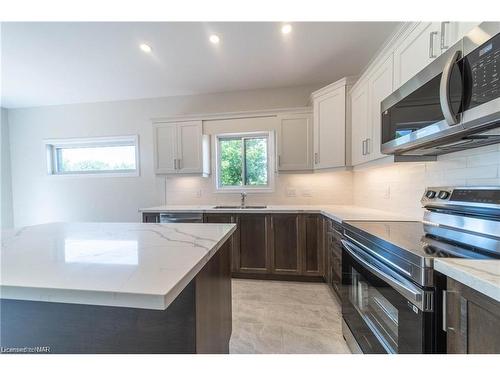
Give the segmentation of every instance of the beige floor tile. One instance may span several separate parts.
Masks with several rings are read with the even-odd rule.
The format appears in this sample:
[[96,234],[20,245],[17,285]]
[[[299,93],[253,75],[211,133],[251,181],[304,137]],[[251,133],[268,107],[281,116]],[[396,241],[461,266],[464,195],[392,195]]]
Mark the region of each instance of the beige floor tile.
[[326,284],[234,279],[233,284],[233,332],[230,344],[230,353],[350,353],[341,334],[341,307]]

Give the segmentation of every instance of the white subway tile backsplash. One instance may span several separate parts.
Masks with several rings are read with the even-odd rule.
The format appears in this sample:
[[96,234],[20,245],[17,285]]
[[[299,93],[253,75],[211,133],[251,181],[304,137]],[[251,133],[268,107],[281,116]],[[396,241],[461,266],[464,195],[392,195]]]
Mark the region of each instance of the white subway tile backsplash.
[[[500,144],[488,146],[440,156],[436,162],[418,163],[397,163],[379,166],[365,166],[361,168],[355,168],[353,172],[353,203],[357,205],[391,211],[411,216],[420,220],[423,211],[420,204],[421,197],[426,187],[431,186],[500,186]],[[388,198],[382,193],[388,189],[390,193]]]
[[487,165],[498,165],[500,162],[500,151],[494,151],[492,152],[488,152],[483,154],[473,155],[467,157],[467,166],[468,168]]
[[453,180],[454,179],[461,179],[484,178],[494,178],[498,177],[498,168],[495,164],[490,166],[485,166],[470,168],[466,168],[450,170],[445,170],[445,178]]

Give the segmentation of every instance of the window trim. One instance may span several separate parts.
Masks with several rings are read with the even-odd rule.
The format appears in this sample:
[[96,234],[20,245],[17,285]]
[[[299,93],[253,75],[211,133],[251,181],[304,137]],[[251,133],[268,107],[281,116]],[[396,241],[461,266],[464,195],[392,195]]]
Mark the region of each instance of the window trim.
[[[61,178],[78,177],[136,177],[140,176],[140,164],[139,135],[126,135],[124,136],[115,136],[95,137],[77,138],[55,139],[48,139],[44,140],[44,144],[47,160],[47,175]],[[58,149],[63,148],[100,147],[98,146],[118,146],[121,142],[124,145],[133,145],[135,148],[135,164],[136,168],[132,170],[122,170],[114,171],[112,170],[98,171],[60,172],[57,165],[58,159],[57,155]]]
[[[222,133],[214,136],[215,150],[215,170],[214,177],[215,193],[239,193],[243,192],[262,193],[269,193],[275,191],[274,166],[274,131],[259,131],[255,132]],[[249,186],[250,185],[234,186],[221,186],[220,179],[220,164],[220,150],[219,139],[235,138],[259,138],[262,137],[267,137],[267,173],[268,181],[267,185]],[[244,162],[242,174],[244,173],[245,163]]]

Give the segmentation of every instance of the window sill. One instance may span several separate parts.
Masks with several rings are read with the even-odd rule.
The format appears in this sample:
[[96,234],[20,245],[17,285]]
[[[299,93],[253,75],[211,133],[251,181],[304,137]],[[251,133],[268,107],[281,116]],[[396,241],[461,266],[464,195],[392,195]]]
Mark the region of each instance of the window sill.
[[139,170],[134,172],[127,172],[119,173],[121,172],[113,173],[106,172],[100,173],[66,173],[50,174],[46,175],[49,177],[64,178],[98,178],[102,177],[106,178],[113,177],[139,177],[140,175]]
[[227,194],[227,193],[231,194],[252,193],[274,193],[276,189],[269,187],[271,188],[219,188],[215,188],[217,189],[213,192],[215,193],[222,194]]

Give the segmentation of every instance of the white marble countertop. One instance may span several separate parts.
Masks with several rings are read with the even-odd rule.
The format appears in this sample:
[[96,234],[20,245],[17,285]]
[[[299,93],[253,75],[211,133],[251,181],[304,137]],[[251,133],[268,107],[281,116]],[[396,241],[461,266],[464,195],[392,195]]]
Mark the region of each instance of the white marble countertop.
[[462,259],[441,258],[434,261],[434,269],[451,278],[500,302],[500,260],[484,260]]
[[0,298],[69,303],[155,309],[164,310],[190,282],[235,230],[235,224],[181,224],[99,223],[50,223],[6,231],[2,232],[0,291]]
[[198,212],[203,213],[208,212],[213,213],[218,212],[223,213],[227,212],[250,213],[320,213],[338,222],[350,220],[398,220],[407,221],[420,220],[421,218],[410,217],[390,212],[357,206],[349,205],[269,205],[265,208],[259,209],[217,209],[213,207],[216,205],[165,205],[140,209],[139,212]]

